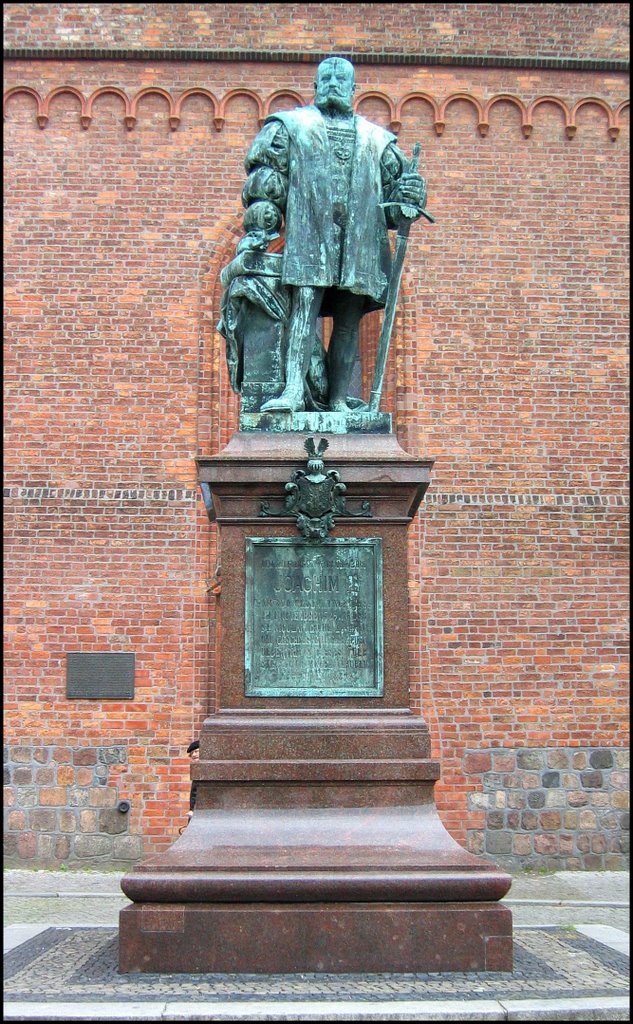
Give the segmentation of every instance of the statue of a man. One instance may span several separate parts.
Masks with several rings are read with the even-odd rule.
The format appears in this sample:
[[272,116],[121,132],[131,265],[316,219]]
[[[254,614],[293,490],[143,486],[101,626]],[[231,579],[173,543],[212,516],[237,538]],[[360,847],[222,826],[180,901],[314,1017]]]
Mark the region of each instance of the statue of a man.
[[410,163],[395,144],[395,136],[353,112],[354,70],[350,61],[336,57],[324,60],[317,69],[314,104],[269,116],[244,161],[249,176],[243,191],[246,234],[237,251],[264,249],[280,228],[282,215],[286,224],[280,282],[289,298],[285,359],[285,385],[281,394],[262,405],[262,411],[302,411],[311,401],[309,378],[313,373],[318,316],[332,316],[333,328],[326,359],[326,380],[314,407],[347,413],[349,384],[358,353],[359,325],[363,314],[385,306],[391,259],[387,230],[398,226],[400,203],[422,212],[427,194],[424,179],[409,170]]

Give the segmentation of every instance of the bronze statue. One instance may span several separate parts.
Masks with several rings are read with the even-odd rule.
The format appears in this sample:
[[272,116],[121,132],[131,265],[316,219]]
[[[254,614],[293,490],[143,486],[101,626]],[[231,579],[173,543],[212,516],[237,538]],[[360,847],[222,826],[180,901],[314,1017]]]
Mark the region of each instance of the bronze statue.
[[[232,386],[240,391],[246,368],[245,338],[249,331],[262,333],[262,321],[252,314],[264,315],[269,326],[268,342],[260,335],[261,377],[268,377],[249,405],[262,411],[299,412],[305,409],[347,413],[362,403],[347,396],[357,354],[360,320],[366,312],[385,307],[391,271],[391,258],[387,231],[402,223],[403,211],[410,222],[425,214],[426,184],[395,143],[395,135],[353,113],[354,69],[349,61],[336,57],[324,60],[317,69],[314,104],[269,116],[244,161],[248,176],[243,192],[245,237],[239,242],[236,259],[223,271],[224,296],[220,331],[225,335]],[[332,316],[334,329],[326,354],[316,329],[319,316]],[[279,346],[279,361],[267,372],[261,350],[272,344]],[[279,235],[283,218],[285,233],[283,254],[266,253],[268,247]]]

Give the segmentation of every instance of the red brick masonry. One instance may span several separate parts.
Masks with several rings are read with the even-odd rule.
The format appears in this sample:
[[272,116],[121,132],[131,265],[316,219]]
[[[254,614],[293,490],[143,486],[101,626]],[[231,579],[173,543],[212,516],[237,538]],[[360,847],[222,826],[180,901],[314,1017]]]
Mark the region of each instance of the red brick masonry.
[[[266,103],[273,109],[310,96],[318,51],[354,47],[377,62],[357,64],[362,113],[382,124],[400,120],[399,142],[408,153],[419,139],[435,225],[415,224],[386,381],[386,408],[393,413],[400,445],[413,456],[435,459],[432,485],[410,531],[408,573],[412,705],[428,722],[442,777],[436,803],[449,832],[463,844],[524,862],[588,866],[587,855],[623,858],[625,794],[609,782],[628,746],[628,536],[626,506],[628,292],[628,77],[622,70],[545,66],[545,59],[622,60],[627,56],[626,5],[5,5],[8,46],[251,49],[270,53],[291,45],[305,60],[12,59],[5,64],[5,742],[7,745],[8,856],[16,864],[128,862],[167,847],[176,835],[189,805],[187,746],[216,704],[216,528],[209,524],[196,481],[195,457],[218,454],[236,427],[237,401],[228,388],[222,340],[217,334],[220,268],[232,257],[240,226],[244,157]],[[125,702],[66,700],[65,661],[67,652],[134,652],[135,698]],[[615,760],[587,805],[570,805],[563,770],[548,764],[551,752],[608,751]],[[566,792],[561,806],[505,807],[495,803],[530,792],[506,778],[520,770],[468,759],[506,754],[515,761],[523,751],[541,752],[537,791]],[[539,67],[389,63],[382,53],[542,57]],[[104,782],[68,775],[78,752],[121,749]],[[99,813],[130,800],[124,833],[101,831]],[[515,812],[562,815],[538,819],[534,830],[507,816]],[[365,380],[378,327],[364,326]],[[592,810],[597,824],[586,830],[590,849],[581,851],[581,814]],[[38,128],[36,98],[48,98],[46,129]],[[492,850],[501,830],[512,838],[512,850]],[[540,772],[561,771],[560,785],[547,787]],[[125,123],[127,99],[137,98],[132,130]],[[181,105],[176,125],[173,104],[196,89]]]

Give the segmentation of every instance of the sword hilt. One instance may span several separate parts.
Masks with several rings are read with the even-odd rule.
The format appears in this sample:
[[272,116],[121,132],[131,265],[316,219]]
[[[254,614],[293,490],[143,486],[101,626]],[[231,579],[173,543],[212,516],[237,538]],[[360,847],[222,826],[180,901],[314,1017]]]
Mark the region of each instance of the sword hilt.
[[[400,208],[402,216],[409,220],[412,220],[419,215],[423,216],[432,223],[435,223],[435,218],[425,210],[420,210],[416,207],[410,205],[397,202],[387,202],[379,205],[384,209],[396,206]],[[416,173],[418,168],[418,162],[421,149],[420,143],[416,142],[414,146],[411,160],[409,164],[408,173]]]
[[412,158],[410,162],[409,173],[416,173],[417,171],[419,155],[421,150],[421,144],[418,142],[416,142],[413,147]]

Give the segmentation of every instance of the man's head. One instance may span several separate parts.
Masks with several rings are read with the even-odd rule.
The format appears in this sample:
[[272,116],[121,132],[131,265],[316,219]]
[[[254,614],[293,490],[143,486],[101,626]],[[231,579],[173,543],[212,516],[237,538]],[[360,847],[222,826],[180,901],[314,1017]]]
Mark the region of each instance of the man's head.
[[190,757],[191,760],[198,760],[200,756],[200,744],[199,740],[195,740],[190,743],[187,749],[187,753]]
[[318,67],[315,83],[315,105],[321,110],[334,110],[344,113],[352,113],[352,100],[355,89],[354,69],[352,64],[344,58],[332,57],[321,62]]

